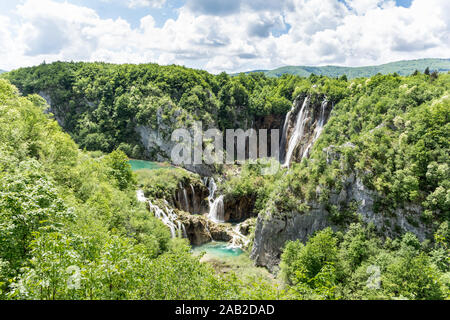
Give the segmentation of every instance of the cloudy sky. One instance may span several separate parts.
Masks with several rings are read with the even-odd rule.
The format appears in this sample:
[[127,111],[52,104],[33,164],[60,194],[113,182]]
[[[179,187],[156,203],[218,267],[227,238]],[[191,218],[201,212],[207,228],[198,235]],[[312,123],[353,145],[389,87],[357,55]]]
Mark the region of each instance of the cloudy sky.
[[288,65],[336,65],[355,66],[379,64],[398,60],[435,57],[440,58],[450,58],[450,0],[223,0],[10,0],[0,0],[0,69],[6,70],[58,60],[71,61],[105,61],[117,63],[133,63],[156,62],[162,64],[181,64],[189,67],[200,68],[216,73],[223,71],[231,72],[273,68]]

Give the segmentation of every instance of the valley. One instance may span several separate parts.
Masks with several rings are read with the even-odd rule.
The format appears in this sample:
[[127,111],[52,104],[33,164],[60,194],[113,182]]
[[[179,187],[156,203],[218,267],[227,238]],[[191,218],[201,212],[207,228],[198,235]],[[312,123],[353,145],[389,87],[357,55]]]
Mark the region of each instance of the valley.
[[[0,95],[2,190],[0,204],[4,226],[0,227],[1,255],[1,294],[8,299],[390,299],[444,299],[449,297],[449,153],[450,79],[448,73],[416,73],[406,76],[393,74],[351,79],[312,75],[306,78],[293,75],[271,78],[261,73],[242,74],[232,77],[224,73],[213,75],[204,71],[174,66],[55,62],[2,74]],[[172,131],[182,128],[191,133],[199,120],[206,129],[268,130],[268,158],[251,159],[251,153],[261,154],[266,145],[245,145],[243,161],[173,165],[171,158],[176,143],[172,138]],[[74,289],[64,286],[70,276],[63,271],[75,265],[81,272],[80,286]],[[379,270],[378,286],[368,285],[371,270]],[[203,151],[214,145],[209,138],[201,141]]]

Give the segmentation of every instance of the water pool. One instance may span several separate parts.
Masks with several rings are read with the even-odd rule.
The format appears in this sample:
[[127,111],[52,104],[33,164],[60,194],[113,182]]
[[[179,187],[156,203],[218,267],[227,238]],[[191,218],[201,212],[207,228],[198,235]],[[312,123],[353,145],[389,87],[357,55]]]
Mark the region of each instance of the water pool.
[[239,248],[232,248],[228,246],[228,243],[224,242],[212,242],[199,246],[194,246],[193,245],[192,250],[195,255],[197,255],[205,251],[207,255],[209,255],[220,258],[235,257],[240,256],[243,252],[243,250]]
[[163,164],[156,162],[147,161],[143,160],[129,160],[129,164],[131,165],[132,171],[134,171],[144,169],[152,170],[159,169],[165,167]]

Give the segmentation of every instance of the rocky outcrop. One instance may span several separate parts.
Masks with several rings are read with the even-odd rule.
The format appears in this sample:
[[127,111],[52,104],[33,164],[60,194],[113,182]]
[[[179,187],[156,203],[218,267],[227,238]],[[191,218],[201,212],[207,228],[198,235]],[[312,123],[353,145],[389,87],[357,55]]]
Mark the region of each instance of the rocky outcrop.
[[177,209],[194,214],[206,214],[209,210],[209,205],[208,201],[209,191],[207,187],[201,183],[199,182],[185,185],[180,183],[179,187],[173,200],[174,205]]
[[177,211],[178,218],[185,227],[187,236],[189,240],[192,245],[201,245],[208,242],[213,241],[211,240],[229,242],[232,238],[231,228],[228,226],[214,223],[207,219],[207,217],[202,215],[191,215],[185,212]]
[[274,273],[280,261],[281,253],[286,241],[299,239],[304,242],[307,240],[310,235],[331,225],[328,218],[328,213],[323,206],[318,205],[312,208],[306,213],[299,213],[293,212],[291,213],[275,214],[269,211],[259,215],[255,231],[255,236],[251,256],[257,266],[265,266]]
[[254,212],[255,198],[245,197],[235,198],[231,197],[225,197],[224,202],[225,217],[225,221],[234,222],[238,222],[253,217],[258,214]]
[[[258,266],[264,266],[272,271],[276,271],[284,245],[288,240],[300,240],[304,242],[316,231],[329,227],[335,230],[345,228],[349,222],[360,220],[365,223],[374,225],[381,235],[385,236],[394,237],[406,232],[412,232],[421,240],[427,238],[432,232],[427,224],[423,223],[420,218],[423,210],[420,206],[408,203],[392,212],[377,212],[375,205],[380,196],[374,191],[367,188],[357,173],[353,172],[343,177],[342,190],[331,190],[327,203],[320,204],[316,202],[307,203],[309,208],[305,213],[293,212],[280,212],[275,209],[269,209],[258,217],[255,232],[255,237],[251,257]],[[331,146],[325,150],[329,161],[341,158],[337,147]],[[336,212],[341,214],[347,212],[348,216],[344,217],[344,221],[337,222],[334,215]],[[316,193],[320,195],[322,187],[318,186]],[[355,147],[350,144],[346,144],[346,147]]]

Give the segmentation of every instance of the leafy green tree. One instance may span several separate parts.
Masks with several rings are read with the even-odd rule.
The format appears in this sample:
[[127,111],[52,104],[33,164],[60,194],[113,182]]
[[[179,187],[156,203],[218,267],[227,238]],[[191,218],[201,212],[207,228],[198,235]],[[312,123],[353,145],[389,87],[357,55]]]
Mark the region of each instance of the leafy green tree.
[[125,153],[119,150],[116,150],[110,154],[105,157],[105,161],[106,165],[110,168],[109,175],[116,180],[116,182],[120,190],[128,189],[136,184],[128,159]]

